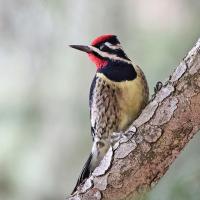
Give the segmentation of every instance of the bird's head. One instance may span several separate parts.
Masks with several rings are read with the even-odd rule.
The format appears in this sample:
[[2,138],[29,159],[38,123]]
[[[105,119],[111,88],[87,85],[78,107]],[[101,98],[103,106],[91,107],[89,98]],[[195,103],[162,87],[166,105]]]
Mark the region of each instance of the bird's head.
[[125,62],[130,62],[130,60],[124,52],[117,37],[117,36],[110,34],[105,34],[107,35],[103,35],[96,38],[92,41],[91,45],[70,45],[70,47],[74,48],[87,53],[91,61],[96,64],[97,69],[100,69],[107,65],[110,62],[120,62],[118,61]]

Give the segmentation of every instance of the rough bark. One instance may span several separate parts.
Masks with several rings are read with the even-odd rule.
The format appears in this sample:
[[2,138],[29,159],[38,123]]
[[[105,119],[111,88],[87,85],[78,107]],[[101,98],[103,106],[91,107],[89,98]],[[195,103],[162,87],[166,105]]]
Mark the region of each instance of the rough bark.
[[126,133],[127,137],[121,138],[119,142],[114,147],[109,150],[99,167],[97,167],[93,174],[85,183],[82,187],[80,187],[73,197],[69,197],[70,200],[88,199],[93,200],[107,199],[111,200],[130,199],[135,199],[144,192],[151,189],[165,173],[169,167],[185,146],[200,128],[200,38],[197,43],[184,59],[165,83],[157,85],[157,90],[139,118],[135,120]]

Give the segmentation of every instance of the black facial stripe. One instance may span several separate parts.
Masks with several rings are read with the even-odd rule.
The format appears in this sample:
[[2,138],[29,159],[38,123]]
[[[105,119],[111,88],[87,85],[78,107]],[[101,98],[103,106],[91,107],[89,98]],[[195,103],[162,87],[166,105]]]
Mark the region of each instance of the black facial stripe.
[[97,52],[93,51],[92,53],[96,56],[102,58]]
[[103,44],[102,43],[103,47],[104,48],[100,48],[101,51],[108,52],[109,53],[111,49],[107,46]]
[[107,47],[109,46],[104,45],[102,49],[101,47],[101,51],[106,52],[110,54],[113,54],[117,56],[118,57],[125,59],[130,60],[127,56],[122,49],[114,49]]
[[[131,61],[127,56],[122,49],[115,49],[115,50],[108,48],[110,47],[105,46],[102,50],[102,52],[106,52],[110,54],[111,55],[116,55],[117,57]],[[93,51],[93,53],[96,57],[106,60],[110,60],[110,58],[108,57],[103,57],[99,54],[97,52]]]
[[108,53],[116,55],[116,56],[130,61],[130,60],[127,56],[122,49],[110,49],[110,47]]
[[120,43],[116,36],[114,36],[110,38],[106,41],[104,42],[108,42],[112,44],[113,45],[115,45],[120,44]]

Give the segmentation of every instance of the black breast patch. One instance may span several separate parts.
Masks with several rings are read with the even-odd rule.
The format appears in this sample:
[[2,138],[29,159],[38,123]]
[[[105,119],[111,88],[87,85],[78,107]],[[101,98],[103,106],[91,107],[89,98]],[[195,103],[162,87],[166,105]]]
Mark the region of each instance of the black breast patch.
[[109,62],[106,66],[98,70],[97,72],[102,73],[109,79],[113,81],[118,82],[134,80],[137,76],[137,74],[132,64],[130,64],[122,62]]

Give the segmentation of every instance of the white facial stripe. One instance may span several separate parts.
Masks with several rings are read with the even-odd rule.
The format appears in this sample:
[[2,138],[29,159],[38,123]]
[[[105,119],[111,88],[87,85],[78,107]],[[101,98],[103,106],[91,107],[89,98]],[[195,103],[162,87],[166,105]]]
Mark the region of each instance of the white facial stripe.
[[109,47],[112,45],[111,43],[107,42],[104,43],[104,44]]
[[111,45],[113,46],[109,46],[109,48],[114,50],[117,49],[122,49],[121,45]]
[[119,57],[114,54],[110,54],[106,52],[101,51],[97,48],[93,46],[89,46],[93,51],[100,55],[100,56],[109,58],[113,60],[119,60],[125,62],[129,64],[131,64],[133,63],[129,60]]
[[121,45],[120,44],[114,45],[108,42],[103,43],[108,47],[113,50],[118,49],[122,49]]

